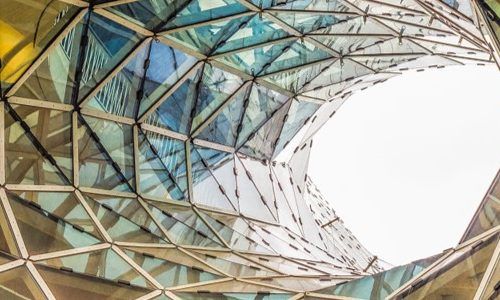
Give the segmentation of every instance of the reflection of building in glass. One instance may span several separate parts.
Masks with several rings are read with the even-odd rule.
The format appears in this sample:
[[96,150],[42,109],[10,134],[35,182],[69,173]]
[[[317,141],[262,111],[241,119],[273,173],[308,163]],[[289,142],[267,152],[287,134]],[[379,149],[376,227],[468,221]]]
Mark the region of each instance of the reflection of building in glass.
[[112,1],[44,0],[40,1],[0,0],[0,84],[2,99],[0,106],[0,291],[1,299],[332,299],[369,299],[398,298],[421,299],[494,299],[498,281],[500,189],[497,176],[457,248],[394,269],[364,248],[348,229],[306,174],[313,136],[351,94],[411,69],[436,68],[466,64],[492,64],[498,57],[498,2],[394,0],[310,0],[292,1],[252,0],[116,0]]

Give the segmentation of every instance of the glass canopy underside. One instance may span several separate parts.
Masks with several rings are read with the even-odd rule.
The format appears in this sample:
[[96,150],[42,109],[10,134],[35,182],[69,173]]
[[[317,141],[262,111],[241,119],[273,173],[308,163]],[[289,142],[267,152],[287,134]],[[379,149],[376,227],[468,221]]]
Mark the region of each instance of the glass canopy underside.
[[449,252],[393,269],[362,246],[306,174],[313,135],[352,94],[407,71],[467,64],[491,65],[498,56],[498,2],[394,0],[282,0],[148,0],[112,1],[44,0],[38,1],[0,0],[0,291],[1,299],[295,299],[308,298],[379,299],[391,297],[418,299],[464,284],[465,278],[474,278],[466,294],[485,298],[494,297],[498,272],[499,190],[497,176],[458,246]]

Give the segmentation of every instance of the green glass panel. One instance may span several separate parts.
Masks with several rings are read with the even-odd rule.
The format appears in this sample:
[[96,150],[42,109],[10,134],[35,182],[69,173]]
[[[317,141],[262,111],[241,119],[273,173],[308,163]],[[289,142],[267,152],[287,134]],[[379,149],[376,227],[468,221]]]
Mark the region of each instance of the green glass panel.
[[166,260],[135,252],[129,250],[125,250],[125,253],[131,258],[143,269],[153,275],[156,280],[165,287],[170,287],[218,279],[222,277],[197,268],[193,268],[189,266],[177,264]]
[[56,164],[56,161],[46,153],[43,155],[37,148],[35,142],[39,145],[39,141],[33,135],[26,132],[29,127],[25,122],[23,126],[14,119],[6,108],[5,117],[5,145],[6,151],[5,167],[6,183],[21,184],[35,184],[39,185],[48,184],[53,184],[62,185],[69,184],[69,181]]
[[125,283],[102,279],[97,277],[58,270],[51,267],[40,265],[36,265],[37,269],[56,299],[77,299],[100,300],[129,300],[136,299],[150,293],[153,289],[148,289],[138,286],[131,286]]
[[96,237],[87,232],[80,227],[68,223],[55,215],[12,194],[7,194],[23,239],[30,255],[65,250],[97,244],[101,241]]
[[153,288],[153,286],[141,275],[134,269],[121,257],[117,253],[111,249],[97,251],[55,258],[41,261],[37,263],[46,265],[57,268],[64,268],[71,269],[72,272],[93,276],[114,281],[124,281],[136,286],[147,288]]
[[36,283],[27,269],[23,266],[0,273],[0,298],[3,299],[13,300],[36,299],[45,299],[44,295]]
[[95,236],[100,236],[100,233],[84,208],[76,197],[74,193],[54,192],[33,192],[13,191],[8,193],[23,199],[58,217],[69,223],[78,227],[78,228]]
[[164,244],[168,242],[163,237],[153,233],[148,227],[142,226],[139,225],[122,216],[116,212],[110,207],[97,201],[92,199],[88,194],[84,194],[84,198],[106,231],[114,241],[145,243],[155,243]]
[[[0,86],[2,90],[8,87],[17,81],[17,80],[38,56],[50,43],[59,33],[73,16],[78,12],[78,8],[66,2],[49,0],[42,0],[35,2],[28,2],[21,0],[0,0],[0,7],[2,7],[0,13],[0,30],[2,33],[2,38],[0,41],[0,59],[2,62],[2,68],[0,68]],[[26,22],[26,20],[31,20],[31,22]]]

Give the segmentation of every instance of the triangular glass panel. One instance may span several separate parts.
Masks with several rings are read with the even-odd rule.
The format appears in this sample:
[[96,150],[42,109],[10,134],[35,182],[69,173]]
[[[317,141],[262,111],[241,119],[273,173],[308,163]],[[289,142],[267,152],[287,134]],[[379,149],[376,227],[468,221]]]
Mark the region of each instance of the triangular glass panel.
[[276,41],[275,43],[267,44],[263,46],[246,50],[218,58],[216,60],[253,76],[261,74],[271,63],[294,43],[295,39],[293,40],[287,40],[282,42]]
[[189,4],[191,0],[158,1],[158,0],[137,0],[139,1],[127,2],[122,4],[110,6],[108,10],[124,18],[150,30],[162,28],[166,23],[168,21],[174,18],[176,13],[181,10]]
[[[270,294],[275,293],[282,293],[287,296],[282,298],[278,297],[277,299],[288,299],[292,294],[284,294],[284,292],[279,289],[277,289],[267,286],[257,285],[249,282],[239,281],[232,279],[233,280],[197,286],[192,287],[188,287],[182,288],[177,291],[182,292],[197,292],[202,291],[202,295],[208,294],[206,299],[214,299],[210,298],[210,294],[215,293],[216,296],[221,297],[221,294],[225,293],[225,292],[230,294],[234,293],[237,295],[241,293],[246,296],[254,294],[258,298],[261,293],[269,297],[268,299],[273,299]],[[227,299],[225,298],[214,298],[217,299]],[[236,299],[240,299],[237,296]],[[249,299],[244,297],[243,299]]]
[[237,146],[244,144],[254,131],[258,130],[267,120],[271,118],[274,114],[288,99],[288,97],[258,84],[253,84],[249,97],[248,104],[245,109],[245,113],[240,125],[239,124],[238,131]]
[[70,224],[59,217],[41,208],[40,205],[24,200],[17,196],[9,193],[8,197],[23,239],[30,255],[65,250],[97,244],[101,242],[99,237],[92,235],[83,228],[79,226]]
[[145,74],[145,78],[142,79],[144,83],[143,90],[139,93],[137,97],[140,97],[140,105],[138,113],[139,117],[143,114],[164,94],[185,74],[193,67],[197,60],[193,57],[167,45],[159,41],[152,41],[150,50],[147,70]]
[[[145,196],[162,200],[168,199],[173,200],[183,200],[186,198],[185,193],[179,186],[176,181],[176,179],[168,169],[164,161],[160,159],[157,150],[149,142],[145,135],[140,131],[138,140],[139,144],[139,151],[138,155],[139,165],[139,183],[140,193]],[[167,142],[171,142],[172,145],[175,145],[176,140],[165,137],[162,141]],[[182,152],[183,147],[181,149]]]
[[195,146],[198,153],[206,164],[206,165],[217,182],[222,187],[221,191],[230,201],[236,210],[238,210],[238,198],[236,183],[236,177],[234,166],[234,156],[226,152],[209,148],[205,148],[200,146]]
[[131,247],[127,246],[122,248],[128,255],[129,251],[133,253],[133,259],[140,265],[140,258],[139,253],[146,258],[154,258],[174,264],[182,266],[188,266],[195,270],[206,272],[219,276],[222,275],[221,273],[212,267],[195,258],[191,255],[186,254],[185,251],[180,250],[174,246],[170,247],[159,247],[155,248],[149,247]]
[[238,18],[221,21],[216,23],[212,23],[199,27],[194,27],[186,29],[182,31],[175,31],[165,36],[165,37],[201,53],[207,55],[212,53],[220,46],[224,45],[225,41],[233,35],[239,29],[251,19],[251,16],[243,16]]
[[[0,59],[2,62],[2,68],[0,68],[0,86],[2,91],[15,83],[26,70],[33,62],[49,45],[61,31],[78,12],[80,8],[63,1],[55,1],[44,0],[36,2],[41,5],[33,5],[24,1],[2,1],[2,10],[7,13],[2,14],[2,21],[1,25],[2,31],[2,48],[0,51]],[[47,64],[47,60],[45,60],[45,66],[38,67],[36,75],[30,75],[29,83],[25,83],[24,86],[34,83],[33,77],[47,78],[50,80],[50,75],[46,77],[41,76],[41,71]],[[37,24],[36,28],[28,24],[25,20],[37,20]],[[25,94],[30,94],[29,89],[24,89]],[[53,97],[47,98],[55,101],[60,99]],[[55,52],[61,49],[57,45]],[[58,54],[51,53],[52,58]],[[49,73],[59,77],[60,74]],[[75,44],[77,49],[79,44],[77,41]],[[36,89],[32,92],[36,93]]]
[[272,156],[279,136],[286,120],[286,116],[290,106],[292,104],[292,100],[290,100],[282,106],[256,131],[249,138],[239,149],[240,152],[246,155],[259,159],[266,159],[270,160]]
[[175,263],[164,259],[152,256],[148,254],[140,253],[129,250],[124,250],[124,252],[142,268],[149,273],[164,287],[171,287],[181,285],[191,284],[206,281],[215,280],[220,278],[222,276],[211,273],[199,268]]
[[198,88],[198,95],[195,108],[195,114],[192,121],[191,132],[192,132],[197,128],[238,89],[243,84],[243,80],[237,76],[212,66],[211,64],[207,63],[204,68],[203,76]]
[[393,68],[399,65],[414,61],[419,58],[423,57],[423,54],[404,54],[406,55],[390,56],[368,56],[352,57],[353,60],[363,65],[376,71],[380,71],[389,68]]
[[155,217],[168,232],[170,237],[174,243],[184,245],[191,245],[205,247],[212,247],[217,248],[224,247],[222,243],[215,234],[204,222],[190,207],[175,205],[157,201],[148,201],[148,208]]
[[310,102],[303,101],[299,101],[294,99],[290,107],[286,116],[286,120],[282,130],[279,137],[277,144],[275,148],[273,156],[277,155],[305,124],[313,114],[317,111],[320,106],[319,104]]
[[[227,193],[231,193],[231,191],[226,191],[213,175],[209,168],[209,164],[199,153],[196,147],[192,144],[191,151],[191,165],[193,185],[194,202],[202,204],[209,207],[213,207],[228,211],[235,211],[236,209],[229,199]],[[230,153],[226,153],[227,157],[231,155]],[[221,160],[224,157],[220,157]]]
[[155,225],[155,233],[148,227],[141,225],[135,223],[123,216],[113,210],[113,208],[94,199],[88,194],[83,194],[85,200],[92,210],[101,224],[109,235],[114,241],[144,243],[156,243],[163,244],[168,243],[166,239]]
[[191,115],[198,96],[199,85],[203,72],[203,67],[201,67],[188,78],[148,117],[146,123],[156,126],[166,128],[173,131],[185,134],[188,134],[190,130]]
[[19,197],[27,201],[35,207],[38,207],[44,211],[49,213],[69,223],[78,229],[86,232],[100,238],[100,234],[94,223],[83,206],[73,193],[61,192],[39,192],[31,191],[27,192],[23,191],[8,191],[7,194],[12,194],[12,197]]
[[191,253],[206,263],[215,267],[234,277],[268,276],[271,276],[279,274],[271,269],[268,269],[254,262],[247,260],[242,257],[231,252],[220,252],[204,250],[191,250],[190,253]]
[[115,22],[96,13],[91,13],[88,23],[88,36],[85,51],[85,57],[83,64],[77,72],[81,72],[80,76],[77,74],[77,78],[81,78],[78,96],[78,100],[82,99],[108,74],[138,45],[142,36],[118,23]]
[[239,204],[240,212],[242,215],[270,222],[276,222],[277,217],[272,213],[276,211],[273,205],[271,208],[267,201],[272,202],[272,199],[265,199],[263,195],[259,193],[254,183],[252,174],[245,169],[239,158],[235,158],[235,167],[237,171],[237,176],[236,176],[239,195]]
[[94,276],[100,278],[115,281],[127,282],[135,286],[147,288],[153,288],[153,285],[149,282],[133,268],[119,255],[113,249],[106,249],[97,251],[49,259],[37,262],[37,264],[47,265],[52,267],[69,271],[76,273]]
[[68,270],[61,270],[51,267],[37,264],[36,267],[42,277],[57,300],[58,299],[81,299],[104,300],[129,300],[136,299],[149,293],[153,290],[139,286],[135,286],[128,282],[107,280],[97,277],[91,275],[79,274],[74,273]]
[[240,29],[227,39],[224,44],[220,45],[213,54],[217,54],[235,50],[273,41],[289,36],[287,32],[279,26],[263,16],[255,15],[249,20],[241,25]]
[[17,115],[27,124],[30,131],[37,140],[43,147],[54,159],[56,163],[67,178],[72,178],[72,167],[71,114],[70,112],[40,108],[32,106],[18,105],[11,105]]
[[[41,144],[29,130],[29,126],[24,119],[22,123],[15,120],[6,108],[5,117],[5,141],[6,155],[5,169],[6,183],[21,184],[34,184],[39,185],[48,184],[65,185],[70,183],[68,179],[57,164],[54,158],[42,148]],[[13,110],[12,115],[18,115]]]
[[[80,186],[89,187],[111,190],[126,191],[128,192],[132,190],[125,176],[121,173],[119,165],[113,161],[111,156],[105,149],[96,133],[93,132],[83,118],[84,117],[78,117],[78,142],[79,172]],[[122,163],[129,163],[130,155],[129,158],[122,157]],[[114,143],[104,135],[104,139],[107,140],[106,143]],[[123,141],[127,140],[125,136],[122,136]],[[121,132],[122,135],[127,133]]]
[[304,34],[313,31],[323,28],[331,26],[335,24],[346,20],[353,17],[345,14],[320,14],[312,12],[289,11],[285,11],[281,12],[278,10],[276,10],[271,13],[287,24]]
[[[290,299],[294,294],[278,293],[269,293],[266,291],[262,293],[228,292],[217,292],[215,291],[211,292],[199,291],[197,292],[175,292],[175,296],[176,295],[182,299],[189,300],[245,300],[252,299],[275,300],[283,300]],[[245,290],[246,287],[242,287],[238,290]],[[310,298],[308,295],[308,299]]]
[[127,198],[115,196],[100,195],[94,194],[85,194],[90,198],[123,217],[145,229],[158,236],[163,236],[162,232],[141,204],[137,198]]
[[274,73],[307,64],[318,61],[324,60],[332,57],[332,55],[316,45],[305,40],[301,41],[300,40],[295,42],[285,49],[284,49],[282,54],[271,63],[263,72],[263,74],[267,74]]
[[243,116],[246,101],[248,98],[251,85],[239,91],[230,102],[217,116],[201,133],[197,135],[197,138],[233,147],[235,146],[237,135],[237,130]]
[[143,45],[141,48],[123,69],[118,72],[109,82],[105,84],[95,96],[91,98],[85,106],[91,108],[115,115],[131,118],[135,118],[139,103],[137,97],[143,86],[142,84],[144,76],[150,49],[150,42],[146,45]]
[[162,29],[171,29],[194,24],[238,14],[249,10],[237,0],[224,0],[220,1],[206,0],[193,0],[187,5],[177,14],[173,20],[167,23]]
[[46,299],[44,294],[38,285],[34,280],[32,276],[26,267],[22,266],[16,268],[5,271],[0,274],[0,299],[10,299],[14,300],[19,299]]
[[254,4],[260,7],[264,8],[268,8],[272,7],[277,9],[288,10],[303,10],[326,11],[331,12],[342,11],[340,12],[350,10],[350,6],[348,6],[342,1],[335,0],[323,1],[291,1],[269,0],[249,0]]

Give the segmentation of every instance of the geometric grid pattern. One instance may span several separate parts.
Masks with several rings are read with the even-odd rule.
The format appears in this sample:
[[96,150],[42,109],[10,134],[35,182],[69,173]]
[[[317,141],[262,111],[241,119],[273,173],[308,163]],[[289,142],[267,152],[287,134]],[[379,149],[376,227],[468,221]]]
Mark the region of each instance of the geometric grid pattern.
[[[458,295],[489,297],[497,287],[491,282],[498,279],[498,192],[491,188],[460,245],[446,253],[381,273],[388,265],[367,251],[356,239],[307,176],[307,165],[313,136],[351,94],[412,69],[441,68],[452,65],[489,64],[499,60],[497,7],[488,2],[397,0],[310,0],[300,1],[242,0],[123,0],[108,1],[50,0],[34,1],[0,0],[0,87],[2,100],[0,107],[0,296],[11,299],[78,298],[103,299],[254,299],[347,298],[380,299],[387,296],[417,299],[447,290],[447,295],[463,285],[463,278],[474,277],[476,282]],[[465,265],[474,267],[460,274]]]

